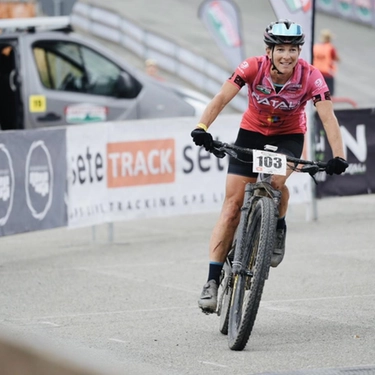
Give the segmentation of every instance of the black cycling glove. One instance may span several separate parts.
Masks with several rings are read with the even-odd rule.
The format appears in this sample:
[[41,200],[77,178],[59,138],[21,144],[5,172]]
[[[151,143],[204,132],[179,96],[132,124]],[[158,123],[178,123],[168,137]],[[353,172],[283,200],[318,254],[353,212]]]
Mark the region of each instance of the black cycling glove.
[[204,146],[205,150],[207,151],[211,151],[213,146],[213,138],[211,134],[200,128],[195,128],[191,133],[192,139],[193,137],[193,142],[198,146]]
[[336,174],[340,175],[339,174],[343,173],[347,169],[348,165],[347,161],[340,157],[336,157],[332,159],[331,159],[327,162],[326,173],[330,175]]

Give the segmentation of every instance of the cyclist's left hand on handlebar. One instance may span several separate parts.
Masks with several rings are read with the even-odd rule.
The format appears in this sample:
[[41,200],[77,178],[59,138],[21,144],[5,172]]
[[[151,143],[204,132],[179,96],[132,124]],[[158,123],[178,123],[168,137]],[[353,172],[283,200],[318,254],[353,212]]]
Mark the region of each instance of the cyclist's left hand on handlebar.
[[327,162],[326,173],[330,175],[336,174],[340,175],[339,174],[343,173],[347,169],[348,165],[347,161],[340,157],[336,157],[332,159],[331,159]]
[[204,146],[205,150],[207,151],[211,151],[213,147],[213,138],[211,134],[200,128],[195,128],[191,133],[192,139],[193,137],[193,142],[198,146]]

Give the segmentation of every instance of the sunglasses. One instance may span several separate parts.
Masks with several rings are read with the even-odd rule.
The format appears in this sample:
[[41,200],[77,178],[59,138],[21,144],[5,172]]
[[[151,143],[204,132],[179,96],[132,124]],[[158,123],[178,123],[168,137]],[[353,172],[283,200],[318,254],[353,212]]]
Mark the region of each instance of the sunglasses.
[[271,32],[273,35],[282,36],[299,36],[303,35],[302,27],[298,24],[291,24],[289,28],[289,30],[284,23],[280,23],[272,26]]

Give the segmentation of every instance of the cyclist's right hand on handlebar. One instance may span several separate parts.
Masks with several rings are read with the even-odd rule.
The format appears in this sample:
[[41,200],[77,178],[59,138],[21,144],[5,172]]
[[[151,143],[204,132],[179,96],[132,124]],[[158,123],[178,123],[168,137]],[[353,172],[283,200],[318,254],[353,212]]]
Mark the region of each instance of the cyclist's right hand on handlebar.
[[193,137],[193,142],[198,146],[204,146],[205,150],[207,151],[211,151],[213,147],[213,138],[211,134],[200,128],[195,128],[191,133],[192,139]]
[[223,151],[218,150],[214,148],[210,151],[218,158],[224,158],[226,155],[227,154]]
[[343,173],[347,169],[348,165],[347,161],[340,157],[336,157],[332,159],[331,159],[327,162],[326,173],[330,175],[336,174],[340,175],[339,174]]

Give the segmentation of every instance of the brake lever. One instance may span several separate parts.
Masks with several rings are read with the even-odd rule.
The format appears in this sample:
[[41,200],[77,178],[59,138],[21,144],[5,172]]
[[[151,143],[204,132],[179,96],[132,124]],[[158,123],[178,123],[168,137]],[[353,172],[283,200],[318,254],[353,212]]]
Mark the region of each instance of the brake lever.
[[218,141],[214,141],[212,150],[210,152],[214,154],[216,157],[221,158],[225,157],[226,155],[227,154],[235,158],[238,158],[238,156],[237,152],[230,148],[226,147],[226,144]]
[[225,149],[225,153],[226,153],[230,156],[234,157],[235,158],[239,157],[238,156],[237,152],[231,149]]
[[318,165],[303,165],[301,169],[302,172],[309,173],[309,174],[313,180],[316,185],[318,185],[318,183],[315,177],[315,174],[320,171],[320,169]]
[[211,151],[211,153],[212,153],[218,158],[224,158],[226,156],[226,152],[222,150],[215,148],[214,147]]
[[317,184],[318,186],[318,183],[314,175],[312,174],[310,174],[310,175],[313,180],[316,186]]
[[318,165],[305,165],[301,167],[301,171],[307,173],[308,173],[312,176],[316,174],[320,169]]

